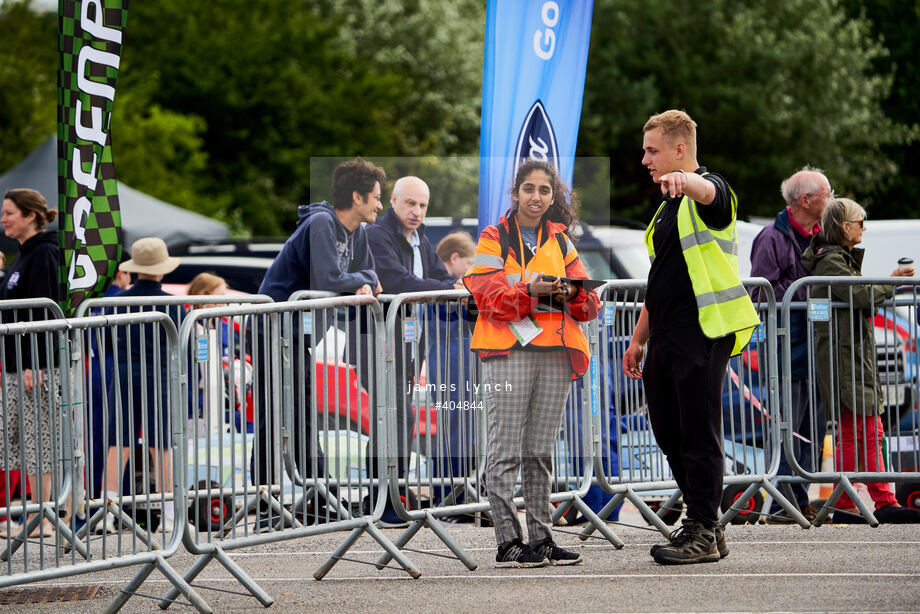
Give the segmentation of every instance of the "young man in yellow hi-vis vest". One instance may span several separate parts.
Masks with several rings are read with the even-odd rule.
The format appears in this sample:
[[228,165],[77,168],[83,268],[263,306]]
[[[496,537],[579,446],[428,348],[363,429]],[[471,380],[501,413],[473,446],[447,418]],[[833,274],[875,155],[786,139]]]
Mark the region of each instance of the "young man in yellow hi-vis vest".
[[687,516],[668,544],[652,546],[651,554],[659,564],[679,564],[717,561],[728,554],[722,525],[718,522],[724,470],[721,416],[721,392],[728,360],[746,346],[760,320],[738,276],[735,230],[737,197],[722,177],[698,165],[696,153],[696,124],[684,111],[670,110],[651,117],[644,127],[643,160],[654,182],[660,184],[663,200],[646,232],[646,243],[652,261],[645,302],[623,361],[623,372],[630,378],[643,380],[652,428],[659,445],[666,456],[687,508]]

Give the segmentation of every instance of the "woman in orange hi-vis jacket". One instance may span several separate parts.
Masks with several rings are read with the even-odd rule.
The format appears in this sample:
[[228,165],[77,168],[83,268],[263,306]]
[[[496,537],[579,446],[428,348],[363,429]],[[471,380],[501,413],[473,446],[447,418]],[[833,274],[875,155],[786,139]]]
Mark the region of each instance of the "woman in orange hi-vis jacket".
[[[583,376],[589,365],[588,343],[577,322],[596,319],[600,302],[595,292],[566,282],[560,278],[586,278],[584,268],[568,235],[576,219],[570,194],[550,164],[529,159],[518,169],[512,191],[512,207],[498,223],[482,230],[473,263],[464,280],[479,310],[471,345],[483,363],[483,383],[488,421],[488,452],[486,479],[498,546],[496,567],[540,567],[548,564],[571,565],[582,562],[581,555],[558,548],[552,540],[549,504],[551,463],[555,440],[572,380]],[[522,476],[529,544],[523,542],[512,494],[519,468]]]

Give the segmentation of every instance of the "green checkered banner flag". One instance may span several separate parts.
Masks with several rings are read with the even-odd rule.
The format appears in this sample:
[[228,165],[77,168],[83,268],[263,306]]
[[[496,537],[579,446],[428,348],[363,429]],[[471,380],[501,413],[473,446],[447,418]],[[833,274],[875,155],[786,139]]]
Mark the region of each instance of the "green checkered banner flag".
[[103,294],[113,278],[122,253],[122,229],[112,151],[110,124],[129,0],[59,0],[58,144],[59,211],[63,213],[60,236],[62,257],[61,279],[66,288],[64,312],[71,315],[83,299]]

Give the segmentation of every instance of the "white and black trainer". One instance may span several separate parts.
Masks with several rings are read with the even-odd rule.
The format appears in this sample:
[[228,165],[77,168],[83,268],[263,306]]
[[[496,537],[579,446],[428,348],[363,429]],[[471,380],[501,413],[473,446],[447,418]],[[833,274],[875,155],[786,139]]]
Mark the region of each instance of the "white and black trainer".
[[541,541],[532,542],[527,546],[537,554],[544,556],[548,560],[550,565],[560,566],[575,565],[580,564],[584,559],[582,555],[571,551],[566,550],[557,546],[551,538],[547,538]]
[[543,567],[549,565],[549,561],[544,555],[536,553],[524,544],[520,538],[516,538],[513,540],[499,545],[496,557],[495,566],[499,568],[528,568]]

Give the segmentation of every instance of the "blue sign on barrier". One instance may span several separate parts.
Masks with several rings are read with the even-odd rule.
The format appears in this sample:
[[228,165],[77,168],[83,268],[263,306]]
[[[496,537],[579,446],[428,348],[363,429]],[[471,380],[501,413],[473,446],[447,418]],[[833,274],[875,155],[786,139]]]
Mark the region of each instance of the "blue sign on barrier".
[[200,336],[196,338],[197,346],[197,362],[207,362],[209,355],[209,344],[207,336]]
[[814,322],[826,322],[830,320],[830,300],[826,299],[813,299],[808,301],[808,320]]
[[607,305],[609,306],[605,306],[604,313],[604,322],[606,326],[612,326],[614,323],[614,313],[615,307],[611,305]]
[[313,314],[304,312],[303,315],[303,330],[305,335],[311,335],[313,332]]
[[412,318],[405,318],[403,322],[404,341],[406,342],[413,343],[418,341],[417,334],[417,324],[416,320],[413,316]]

